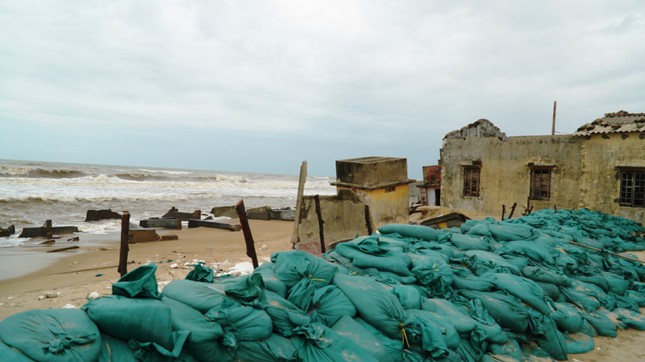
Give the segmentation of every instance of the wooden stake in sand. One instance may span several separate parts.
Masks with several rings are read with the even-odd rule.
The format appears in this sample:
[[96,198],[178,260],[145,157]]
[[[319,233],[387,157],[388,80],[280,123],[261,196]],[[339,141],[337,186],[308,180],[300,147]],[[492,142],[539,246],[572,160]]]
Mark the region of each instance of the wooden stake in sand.
[[244,205],[243,200],[240,200],[235,207],[240,221],[240,225],[244,236],[246,247],[246,254],[251,258],[254,269],[259,266],[256,251],[254,246],[254,242],[245,209]]
[[307,174],[307,161],[303,161],[300,168],[299,182],[297,196],[297,201],[294,220],[294,229],[291,240],[294,249],[297,249],[297,245],[299,244],[300,240],[298,232],[299,225],[301,220],[301,214],[303,198],[305,185]]
[[127,261],[129,249],[128,243],[129,231],[130,215],[128,211],[123,211],[122,217],[121,234],[120,247],[119,258],[119,262],[117,271],[119,272],[121,276],[125,275],[127,272]]

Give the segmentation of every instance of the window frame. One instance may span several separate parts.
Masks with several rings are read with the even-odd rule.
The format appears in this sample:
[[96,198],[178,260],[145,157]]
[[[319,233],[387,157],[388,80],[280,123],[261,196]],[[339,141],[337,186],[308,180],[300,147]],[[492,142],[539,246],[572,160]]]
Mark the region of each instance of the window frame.
[[463,177],[462,197],[480,197],[481,191],[481,165],[464,165],[462,175]]
[[645,208],[645,167],[618,167],[619,174],[618,175],[619,188],[617,201],[620,206],[631,207]]
[[531,200],[544,201],[550,200],[552,187],[552,177],[554,166],[540,166],[535,165],[528,167],[530,168],[529,181],[529,194],[528,198]]

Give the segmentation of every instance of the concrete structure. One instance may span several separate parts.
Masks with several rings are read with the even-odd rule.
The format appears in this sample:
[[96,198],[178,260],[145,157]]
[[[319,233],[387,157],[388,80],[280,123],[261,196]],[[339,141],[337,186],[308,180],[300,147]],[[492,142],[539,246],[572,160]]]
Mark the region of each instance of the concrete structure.
[[528,136],[508,137],[489,121],[481,120],[448,134],[444,137],[440,163],[442,167],[441,192],[441,204],[449,208],[470,210],[495,216],[501,215],[502,205],[506,205],[508,211],[513,202],[518,204],[517,216],[527,209],[558,208],[577,209],[583,207],[628,218],[645,224],[645,113],[631,113],[620,111],[581,126],[575,133],[567,135]]
[[337,195],[318,197],[319,208],[316,204],[316,196],[304,196],[301,205],[297,206],[299,224],[296,248],[320,255],[322,248],[320,242],[320,227],[321,221],[323,226],[323,236],[326,247],[338,241],[351,239],[359,235],[365,235],[386,223],[407,223],[409,215],[409,184],[415,181],[407,178],[407,160],[403,158],[379,157],[366,157],[336,161],[337,180],[331,184],[337,187]]
[[432,206],[440,206],[441,174],[441,166],[437,165],[425,166],[422,168],[423,174],[423,183],[419,185],[421,197],[420,201],[421,205]]

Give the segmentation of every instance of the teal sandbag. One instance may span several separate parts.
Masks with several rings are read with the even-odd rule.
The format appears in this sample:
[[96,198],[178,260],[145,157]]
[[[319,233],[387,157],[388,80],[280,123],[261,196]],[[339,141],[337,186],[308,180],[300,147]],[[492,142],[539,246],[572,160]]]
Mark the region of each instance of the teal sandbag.
[[567,360],[567,350],[566,341],[562,333],[557,328],[556,324],[550,316],[542,314],[536,311],[529,310],[531,323],[530,324],[530,331],[540,347],[544,350],[553,358],[559,360]]
[[578,307],[579,308],[588,312],[592,312],[600,307],[600,303],[597,298],[582,291],[577,290],[573,288],[560,288],[561,294],[565,297],[566,301]]
[[290,337],[293,335],[306,333],[306,328],[311,322],[309,315],[287,300],[272,292],[268,291],[266,293],[267,302],[264,311],[268,314],[271,319],[273,331],[278,334],[285,337]]
[[489,226],[491,222],[495,222],[495,220],[491,218],[488,218],[480,220],[467,220],[460,226],[460,230],[464,233],[470,235],[482,236],[491,237],[492,235]]
[[391,354],[387,351],[385,347],[381,342],[372,332],[349,316],[343,316],[337,320],[335,324],[331,328],[341,336],[353,342],[372,354],[379,362],[399,362],[399,359],[393,359]]
[[225,301],[233,299],[220,290],[216,290],[214,284],[198,282],[187,280],[173,280],[163,288],[162,295],[166,296],[183,303],[203,313],[221,304]]
[[421,292],[416,287],[412,286],[396,285],[391,291],[398,299],[402,306],[406,309],[421,309]]
[[544,263],[548,265],[552,265],[555,263],[555,259],[547,249],[539,244],[536,243],[532,240],[518,240],[514,241],[505,242],[502,247],[495,251],[496,253],[503,256],[506,255],[521,255],[527,257],[536,263]]
[[272,334],[273,326],[271,318],[265,311],[242,305],[237,302],[226,302],[206,312],[205,317],[218,323],[224,332],[224,340],[223,342],[226,347],[236,348],[238,342],[243,341],[255,341],[267,338]]
[[538,237],[539,236],[535,230],[531,227],[527,225],[506,223],[493,223],[489,225],[492,236],[496,241],[507,241],[526,240],[530,240]]
[[7,345],[0,340],[0,361],[23,362],[33,362],[34,360],[28,357],[20,351]]
[[[446,352],[440,350],[445,348],[454,349],[460,344],[460,338],[459,334],[450,320],[439,313],[430,312],[425,310],[410,309],[406,310],[413,319],[422,324],[420,340],[423,350],[430,353],[433,358],[441,357]],[[412,345],[414,338],[414,330],[413,326],[408,326],[406,329]],[[437,341],[437,336],[441,341]]]
[[287,289],[286,285],[275,276],[275,264],[271,263],[263,263],[257,268],[253,271],[253,274],[259,274],[261,275],[265,285],[265,288],[283,297],[287,296]]
[[212,268],[204,266],[202,262],[198,262],[193,268],[186,276],[185,279],[191,280],[199,282],[203,282],[212,283],[214,276],[214,272]]
[[475,275],[481,275],[487,272],[495,272],[510,273],[518,275],[520,274],[520,268],[510,263],[502,257],[496,254],[490,252],[478,250],[465,251],[465,263]]
[[565,335],[566,346],[567,354],[578,354],[590,352],[594,349],[594,342],[593,337],[587,335],[583,333],[573,333]]
[[287,287],[291,287],[303,279],[307,278],[315,282],[320,286],[328,285],[331,281],[338,268],[334,265],[329,263],[323,259],[303,251],[295,250],[275,253],[271,256],[271,260],[275,265],[275,276],[282,281]]
[[260,306],[266,303],[264,282],[261,275],[257,274],[249,274],[232,279],[225,284],[224,289],[226,295],[230,296],[242,304],[252,306]]
[[344,316],[354,317],[357,312],[355,306],[351,301],[339,288],[334,285],[330,285],[318,289],[314,292],[308,312],[312,322],[319,322],[329,327],[335,324],[338,319]]
[[492,281],[498,289],[506,292],[516,297],[533,308],[544,314],[549,314],[550,310],[545,301],[544,293],[541,287],[529,279],[516,275],[501,273],[491,274]]
[[507,328],[514,332],[521,333],[527,331],[529,324],[529,317],[527,308],[517,299],[511,296],[498,293],[481,292],[465,290],[462,290],[458,293],[469,299],[476,299],[480,301],[483,306],[487,311],[500,326]]
[[451,243],[455,245],[458,249],[463,251],[470,250],[490,250],[490,246],[489,242],[486,237],[480,236],[473,236],[456,233],[450,233],[446,235],[448,235]]
[[158,290],[158,286],[155,274],[157,267],[155,263],[148,263],[150,264],[143,265],[125,274],[116,282],[112,286],[112,294],[133,298],[147,298],[160,299],[161,295]]
[[185,330],[190,331],[189,340],[190,352],[199,360],[207,360],[220,355],[221,348],[217,348],[218,340],[222,338],[224,333],[221,327],[218,323],[207,319],[202,313],[191,307],[169,297],[163,297],[162,302],[170,308],[171,314],[172,331],[181,331]]
[[453,285],[454,289],[460,290],[464,290],[489,291],[493,290],[495,286],[493,282],[485,278],[473,275],[473,273],[468,269],[457,267],[451,266],[453,273]]
[[552,303],[554,310],[550,315],[556,323],[560,331],[564,331],[570,333],[574,333],[578,332],[582,329],[584,320],[581,314],[577,308],[572,305],[568,303]]
[[604,313],[602,309],[600,309],[592,313],[587,313],[583,314],[583,318],[593,327],[597,334],[601,336],[616,337],[617,335],[617,327],[608,316]]
[[485,340],[488,342],[498,344],[504,344],[508,342],[509,338],[508,334],[502,330],[502,328],[495,320],[486,309],[483,304],[479,299],[468,299],[462,296],[458,296],[457,299],[461,300],[460,303],[463,303],[468,308],[469,314],[477,323],[475,329],[471,334],[475,337],[477,337],[480,342]]
[[[87,316],[83,311],[76,309],[52,309],[48,310],[32,310],[11,315],[0,322],[0,339],[8,348],[1,352],[8,356],[17,355],[9,351],[15,350],[36,361],[48,361],[52,362],[61,361],[88,361],[97,360],[101,349],[101,340],[98,328]],[[3,357],[2,360],[10,360]]]
[[493,343],[488,346],[488,349],[491,354],[506,358],[512,361],[522,361],[522,353],[520,345],[516,339],[510,339],[507,343],[501,344],[497,344]]
[[616,306],[616,302],[614,298],[610,295],[604,292],[601,288],[596,285],[591,283],[587,283],[572,279],[572,288],[574,288],[578,291],[594,297],[597,299],[601,306],[609,310],[613,310]]
[[98,360],[100,362],[136,362],[137,358],[134,352],[127,343],[103,333],[102,332],[101,337],[102,348]]
[[390,338],[382,333],[372,325],[368,323],[360,317],[355,317],[354,321],[364,327],[370,334],[378,339],[381,344],[386,352],[389,360],[396,361],[406,361],[405,356],[405,350],[400,338],[398,339],[394,339]]
[[118,296],[106,296],[101,298],[90,300],[82,308],[101,331],[123,341],[128,342],[133,339],[140,342],[152,342],[168,350],[173,350],[171,312],[169,307],[161,301],[156,299],[135,299]]
[[452,289],[451,286],[454,276],[453,271],[446,261],[446,257],[442,254],[428,251],[424,254],[410,254],[410,258],[412,262],[412,273],[417,280],[417,284],[424,286],[430,295],[443,295]]
[[560,290],[558,286],[553,284],[540,282],[534,282],[541,287],[545,296],[552,299],[554,301],[561,301],[561,295]]
[[388,251],[378,254],[370,254],[363,251],[355,244],[351,242],[345,242],[337,245],[335,249],[337,253],[352,260],[352,266],[364,269],[371,268],[375,268],[381,271],[391,272],[403,276],[407,276],[411,275],[409,268],[411,263],[409,257],[400,250]]
[[448,300],[437,298],[422,298],[421,310],[427,310],[432,312],[439,313],[447,318],[453,324],[455,328],[460,334],[469,333],[477,326],[477,322],[469,316],[467,311],[462,307],[456,305]]
[[521,272],[523,276],[534,281],[539,282],[548,283],[560,286],[571,286],[570,278],[558,271],[549,269],[542,267],[531,266],[527,266],[523,268],[522,267]]
[[378,283],[369,277],[355,276],[350,276],[337,273],[334,279],[334,285],[341,289],[352,302],[356,308],[360,316],[390,338],[401,338],[402,332],[402,325],[405,325],[404,309],[397,298]]
[[292,340],[276,334],[274,334],[263,340],[257,341],[246,341],[240,342],[237,349],[236,360],[239,361],[259,361],[294,362],[298,361],[297,351]]
[[449,258],[455,256],[459,251],[455,249],[454,245],[437,242],[433,242],[421,241],[409,247],[409,253],[424,254],[428,251],[435,253],[439,253],[444,255]]
[[380,227],[378,230],[381,234],[398,234],[404,237],[413,238],[421,240],[430,241],[437,241],[440,234],[440,232],[435,229],[425,226],[416,225],[400,224],[388,224]]
[[304,361],[328,362],[347,361],[352,361],[377,362],[377,360],[372,354],[350,340],[340,335],[331,329],[315,322],[312,326],[316,332],[315,338],[301,339],[294,340],[298,354],[299,360]]
[[613,312],[618,315],[618,319],[624,324],[631,328],[641,331],[645,330],[645,316],[639,313],[627,309],[617,308]]

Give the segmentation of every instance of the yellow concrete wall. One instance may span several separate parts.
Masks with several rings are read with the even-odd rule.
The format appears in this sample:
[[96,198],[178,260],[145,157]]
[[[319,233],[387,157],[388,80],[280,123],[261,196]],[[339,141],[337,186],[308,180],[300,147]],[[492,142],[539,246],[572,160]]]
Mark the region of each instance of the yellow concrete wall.
[[409,186],[408,183],[394,186],[394,190],[389,192],[382,188],[371,190],[353,190],[357,196],[364,204],[369,205],[372,221],[375,228],[391,223],[408,223],[409,219]]
[[[645,139],[640,139],[637,133],[625,138],[620,135],[612,135],[609,140],[596,135],[588,139],[572,135],[511,137],[504,141],[494,137],[479,137],[446,139],[441,150],[442,179],[441,206],[457,209],[470,210],[496,217],[501,217],[502,205],[506,205],[506,216],[515,201],[518,205],[514,217],[520,215],[528,205],[533,205],[533,211],[545,208],[556,208],[577,209],[583,207],[598,211],[622,216],[645,224],[643,208],[620,207],[615,200],[619,193],[619,182],[616,178],[616,166],[634,166],[645,167]],[[530,176],[529,162],[537,164],[554,164],[551,181],[551,196],[549,201],[528,200]],[[482,162],[480,197],[463,197],[463,166],[477,160]]]
[[645,139],[640,138],[638,134],[633,133],[624,138],[622,134],[614,134],[603,136],[595,135],[582,142],[581,152],[583,161],[583,171],[581,181],[581,196],[584,206],[590,209],[621,216],[640,222],[645,226],[645,208],[629,207],[620,206],[616,200],[619,196],[620,185],[617,167],[622,166],[645,167]]

